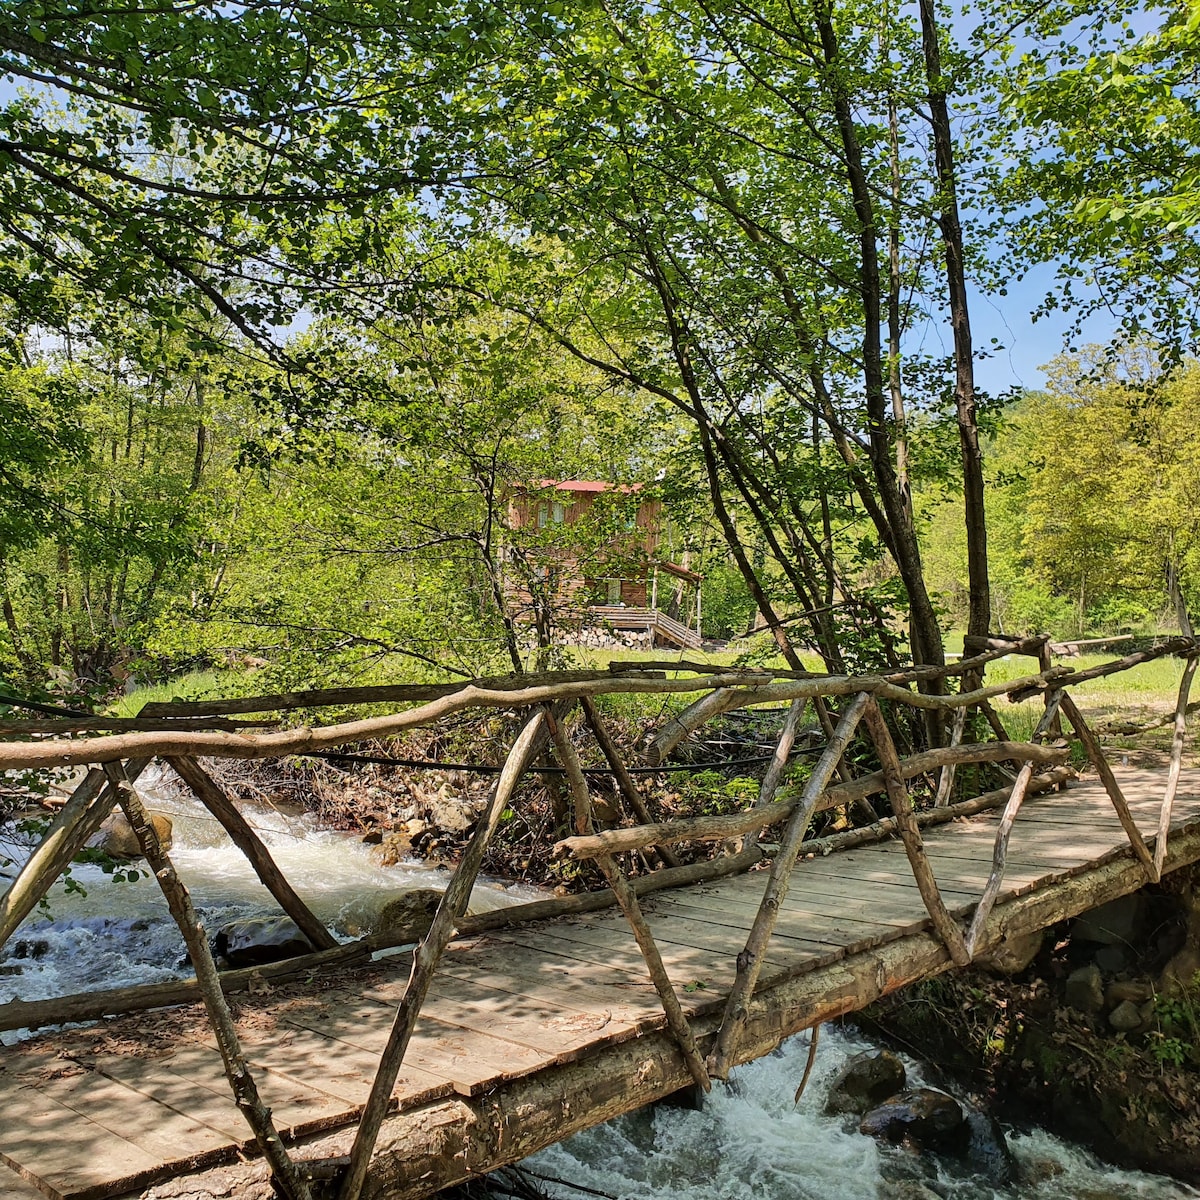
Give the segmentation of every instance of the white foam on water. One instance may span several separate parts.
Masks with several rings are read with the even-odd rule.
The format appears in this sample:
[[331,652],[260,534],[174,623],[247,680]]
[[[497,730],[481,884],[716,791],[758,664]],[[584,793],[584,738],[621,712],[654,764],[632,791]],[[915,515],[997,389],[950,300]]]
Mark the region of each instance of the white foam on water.
[[[953,1200],[1178,1200],[1200,1194],[1175,1180],[1105,1166],[1085,1151],[1037,1130],[1009,1137],[1019,1181],[1000,1188],[973,1174],[965,1164],[882,1145],[857,1131],[858,1117],[826,1116],[823,1109],[830,1081],[850,1055],[874,1047],[838,1031],[825,1030],[820,1037],[813,1075],[797,1109],[791,1102],[808,1054],[808,1034],[791,1039],[774,1054],[734,1071],[728,1085],[716,1084],[699,1112],[664,1106],[630,1114],[577,1135],[530,1158],[523,1165],[543,1179],[546,1192],[557,1200],[585,1200],[587,1194],[570,1184],[627,1200],[902,1200],[915,1196]],[[905,1058],[912,1083],[921,1085],[920,1064]]]

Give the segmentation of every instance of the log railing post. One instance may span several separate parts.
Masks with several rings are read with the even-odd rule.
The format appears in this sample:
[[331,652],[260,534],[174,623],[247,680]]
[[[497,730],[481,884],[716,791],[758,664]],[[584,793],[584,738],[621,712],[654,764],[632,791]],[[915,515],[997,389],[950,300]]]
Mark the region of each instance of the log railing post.
[[965,966],[970,960],[961,930],[946,908],[925,851],[922,837],[913,813],[911,798],[906,787],[899,758],[885,720],[874,697],[870,697],[863,717],[880,758],[886,789],[918,888],[934,926],[956,965]]
[[[966,950],[973,960],[983,934],[984,927],[999,892],[1005,870],[1008,846],[1013,825],[1026,796],[1033,771],[1033,763],[1027,761],[1020,768],[1000,820],[993,851],[993,863],[983,893],[974,913],[966,938]],[[1058,725],[1057,717],[1063,692],[1055,691],[1048,697],[1044,714],[1029,741],[1039,743],[1050,729]]]
[[[694,1035],[665,967],[651,930],[642,912],[636,895],[615,859],[607,854],[596,858],[632,930],[665,1013],[668,1026],[676,1040],[693,1081],[704,1091],[710,1090],[711,1082],[699,1053]],[[547,718],[556,752],[571,790],[577,830],[580,835],[592,833],[591,801],[587,783],[576,751],[562,722],[551,713]]]
[[431,926],[415,951],[409,980],[398,1009],[359,1123],[348,1166],[338,1194],[338,1200],[359,1200],[379,1132],[391,1101],[392,1090],[441,955],[454,935],[456,924],[465,911],[488,844],[520,780],[544,745],[546,714],[540,707],[531,715],[510,750],[501,773],[467,847],[444,892]]
[[143,804],[120,763],[107,761],[102,768],[153,872],[187,948],[238,1109],[251,1128],[279,1188],[289,1200],[312,1200],[308,1182],[291,1160],[272,1121],[271,1111],[262,1101],[243,1056],[235,1028],[206,935],[184,884],[179,878],[168,854],[164,851]]
[[193,757],[171,757],[166,760],[198,799],[215,817],[249,861],[260,880],[316,950],[332,949],[339,944],[297,894],[274,862],[267,848],[224,791]]
[[[104,772],[94,767],[77,786],[54,818],[37,846],[0,897],[0,948],[4,945],[21,923],[38,904],[118,803],[118,799]],[[135,780],[152,761],[146,757],[128,762],[127,777]]]
[[[952,762],[942,767],[934,802],[934,808],[940,808],[948,804],[956,772],[956,764]],[[956,709],[954,713],[950,742],[950,748],[956,747],[961,743],[965,728],[968,709],[964,706]]]
[[1123,793],[1099,742],[1070,696],[1064,691],[1062,695],[1062,709],[1078,735],[1090,759],[1098,773],[1136,856],[1141,861],[1149,881],[1155,883],[1159,881],[1159,870],[1155,865],[1154,858],[1133,818]]
[[[618,748],[592,699],[586,696],[581,698],[582,710],[600,749],[613,772],[621,795],[629,809],[640,822],[648,824],[653,820],[650,811],[620,755]],[[676,867],[681,866],[681,860],[667,847],[656,847],[655,852],[667,866]]]
[[1154,868],[1160,876],[1165,859],[1172,812],[1180,778],[1186,726],[1187,705],[1191,686],[1199,658],[1195,654],[1186,660],[1180,684],[1174,716],[1174,728],[1167,783],[1160,812],[1154,854]]
[[742,1031],[748,1019],[748,1007],[764,961],[766,949],[778,918],[779,910],[788,893],[791,873],[799,853],[804,835],[817,803],[871,700],[865,692],[853,698],[842,713],[833,735],[815,766],[789,819],[779,848],[774,857],[763,897],[743,951],[738,957],[735,980],[728,997],[722,1023],[707,1065],[711,1076],[727,1079]]

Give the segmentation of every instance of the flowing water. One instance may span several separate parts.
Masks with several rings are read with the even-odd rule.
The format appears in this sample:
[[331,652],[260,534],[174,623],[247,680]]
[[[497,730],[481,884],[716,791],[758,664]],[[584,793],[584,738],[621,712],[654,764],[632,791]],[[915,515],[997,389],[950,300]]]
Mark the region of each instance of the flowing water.
[[[791,1101],[808,1053],[808,1035],[793,1038],[772,1055],[738,1070],[727,1086],[717,1085],[699,1112],[659,1105],[607,1123],[536,1155],[525,1164],[553,1200],[594,1200],[594,1194],[633,1200],[959,1200],[1200,1200],[1200,1192],[1169,1179],[1106,1167],[1086,1152],[1036,1129],[1008,1133],[1019,1182],[999,1187],[974,1171],[970,1163],[883,1146],[857,1132],[857,1118],[825,1116],[822,1111],[829,1082],[848,1056],[870,1046],[828,1029],[820,1039],[813,1076],[798,1107]],[[86,890],[86,896],[54,892],[49,914],[32,914],[0,955],[0,999],[37,999],[83,990],[165,980],[190,973],[182,958],[181,940],[153,879],[116,883],[95,867],[76,867],[72,875]],[[248,807],[245,811],[286,876],[322,920],[347,939],[362,931],[384,900],[409,887],[443,887],[448,873],[414,862],[384,868],[373,851],[351,835],[319,830],[309,816]],[[210,932],[231,919],[276,912],[274,902],[216,822],[198,804],[163,790],[149,772],[138,786],[155,810],[169,813],[174,823],[173,858]],[[535,898],[537,891],[484,880],[472,895],[474,912]],[[27,848],[20,838],[0,836],[0,860],[20,861]],[[911,1084],[922,1084],[921,1064],[907,1061]],[[8,1044],[23,1036],[17,1031],[0,1034]]]

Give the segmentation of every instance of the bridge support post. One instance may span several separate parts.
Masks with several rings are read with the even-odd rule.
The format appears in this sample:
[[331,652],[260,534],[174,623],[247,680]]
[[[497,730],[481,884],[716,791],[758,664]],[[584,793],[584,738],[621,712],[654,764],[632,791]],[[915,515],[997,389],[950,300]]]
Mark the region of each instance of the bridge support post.
[[721,1026],[707,1065],[711,1076],[726,1080],[737,1051],[738,1043],[747,1021],[750,1001],[761,970],[766,948],[778,918],[779,908],[788,893],[790,875],[798,856],[803,838],[820,797],[839,762],[871,700],[869,693],[859,693],[852,699],[841,716],[838,725],[816,765],[789,820],[769,874],[767,885],[744,949],[737,958],[737,973],[727,1001]]
[[187,946],[230,1085],[240,1112],[252,1130],[279,1188],[289,1200],[313,1200],[308,1183],[288,1154],[273,1124],[271,1110],[263,1103],[241,1051],[239,1040],[207,939],[187,890],[177,875],[171,859],[162,846],[142,802],[119,762],[106,762],[102,768],[150,866]]
[[924,843],[913,813],[911,799],[904,781],[902,767],[888,728],[875,698],[871,695],[866,706],[864,721],[879,754],[887,793],[917,885],[935,927],[955,965],[964,966],[971,960],[961,930],[946,908],[924,848]]
[[350,1158],[350,1162],[338,1193],[339,1200],[359,1200],[379,1132],[389,1107],[393,1088],[440,957],[454,934],[456,924],[463,915],[488,844],[522,776],[544,745],[546,709],[534,710],[513,745],[491,795],[487,809],[479,821],[472,838],[441,899],[431,927],[417,947],[408,984],[399,1006],[359,1123]]
[[[667,972],[649,926],[642,912],[635,893],[612,855],[599,855],[597,860],[635,936],[652,981],[662,1003],[669,1027],[679,1047],[695,1085],[704,1092],[710,1091],[711,1081],[697,1047],[695,1038]],[[578,756],[561,722],[548,713],[548,720],[557,755],[565,771],[574,803],[577,829],[580,834],[589,834],[593,828],[589,790]]]
[[1154,867],[1160,876],[1165,857],[1172,813],[1179,782],[1186,725],[1187,704],[1191,686],[1200,656],[1193,655],[1186,660],[1179,689],[1174,717],[1174,730],[1167,782],[1159,818],[1154,855]]
[[[118,798],[104,772],[98,768],[92,768],[76,788],[52,821],[43,838],[0,898],[0,948],[4,945],[12,934],[46,894],[110,813]],[[152,760],[141,758],[127,763],[126,778],[136,779]]]
[[198,799],[216,818],[248,860],[263,884],[317,950],[334,949],[339,944],[293,889],[276,865],[265,845],[223,790],[193,757],[170,757],[166,760]]
[[1064,691],[1062,695],[1062,709],[1078,735],[1089,757],[1097,771],[1135,853],[1145,870],[1149,882],[1156,883],[1160,880],[1160,871],[1131,814],[1126,800],[1098,741],[1070,696]]

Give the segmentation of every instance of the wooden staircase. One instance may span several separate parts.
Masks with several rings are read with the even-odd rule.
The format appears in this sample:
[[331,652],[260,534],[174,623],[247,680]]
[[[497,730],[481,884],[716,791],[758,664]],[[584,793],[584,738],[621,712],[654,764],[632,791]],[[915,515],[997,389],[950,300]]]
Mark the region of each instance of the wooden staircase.
[[599,605],[588,608],[589,617],[593,622],[607,625],[620,630],[650,630],[663,640],[680,647],[690,649],[701,649],[702,642],[700,633],[656,608],[615,605]]

